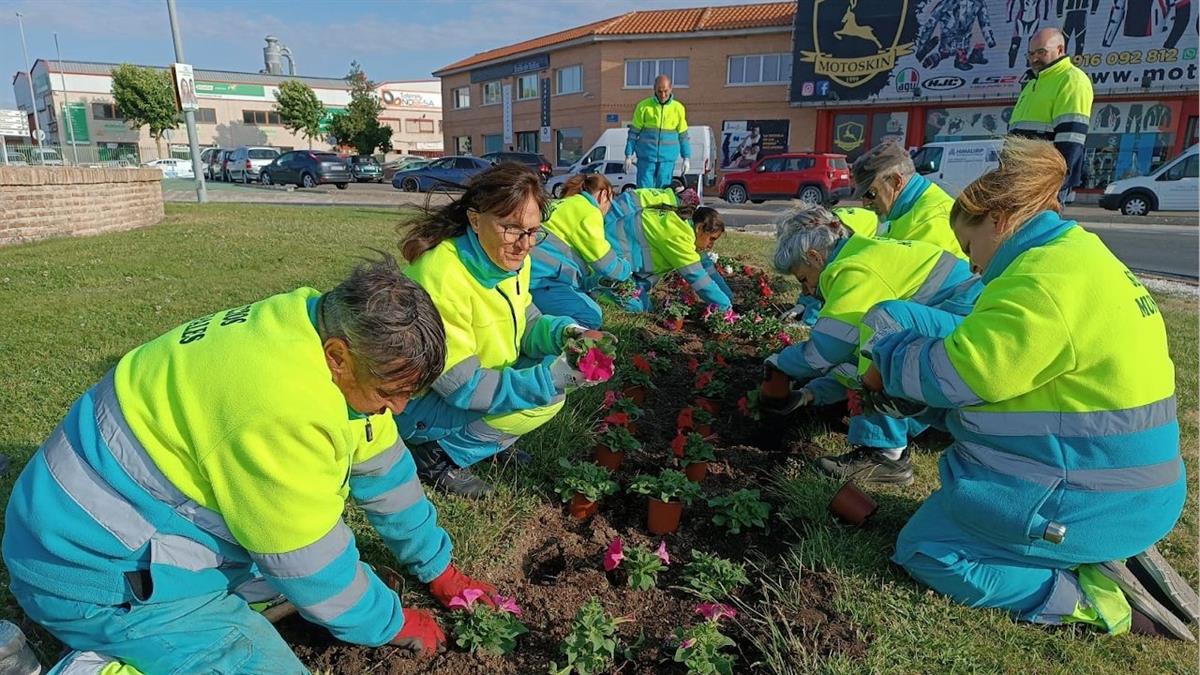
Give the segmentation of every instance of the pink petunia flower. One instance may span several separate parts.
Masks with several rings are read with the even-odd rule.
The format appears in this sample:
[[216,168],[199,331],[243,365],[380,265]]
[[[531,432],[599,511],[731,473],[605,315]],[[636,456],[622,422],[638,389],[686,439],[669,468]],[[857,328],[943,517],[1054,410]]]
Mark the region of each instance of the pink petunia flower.
[[707,320],[711,316],[717,311],[716,305],[710,304],[705,309],[702,315],[701,320]]
[[726,323],[732,323],[736,322],[739,316],[731,307],[726,309],[722,317]]
[[783,345],[788,346],[792,345],[793,343],[792,337],[786,331],[782,331],[777,334],[777,338]]
[[665,540],[663,540],[654,552],[660,559],[664,565],[670,565],[670,558],[666,546]]
[[613,390],[607,390],[605,394],[602,406],[606,410],[611,408],[616,402],[618,398],[617,393]]
[[695,643],[695,639],[689,638],[680,643],[680,647],[684,649],[690,649]]
[[478,599],[484,595],[485,591],[475,588],[464,588],[461,592],[450,600],[449,605],[450,608],[462,608],[471,611]]
[[617,568],[624,558],[623,551],[623,541],[619,538],[615,538],[610,544],[603,558],[603,567],[606,572],[610,572]]
[[728,605],[720,603],[701,603],[695,608],[695,612],[702,615],[706,620],[717,621],[725,617],[732,618],[736,617],[737,613],[735,609]]
[[492,595],[497,610],[509,613],[515,616],[521,616],[522,610],[517,604],[514,597],[509,597],[496,594]]
[[612,376],[614,367],[614,359],[596,347],[591,347],[578,361],[577,368],[584,376],[588,382],[608,381]]

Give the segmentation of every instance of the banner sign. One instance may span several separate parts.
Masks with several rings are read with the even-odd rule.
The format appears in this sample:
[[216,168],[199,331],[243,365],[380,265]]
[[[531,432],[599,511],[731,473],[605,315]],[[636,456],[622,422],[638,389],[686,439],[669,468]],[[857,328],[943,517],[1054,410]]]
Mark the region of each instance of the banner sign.
[[1030,38],[1042,27],[1060,27],[1067,36],[1067,55],[1092,78],[1095,94],[1194,91],[1197,74],[1197,31],[1191,2],[1178,0],[982,0],[799,0],[794,30],[791,102],[803,105],[823,106],[842,103],[895,103],[1016,98],[1025,75]]
[[753,165],[756,160],[768,156],[788,152],[789,130],[789,120],[783,120],[727,120],[723,122],[720,152],[720,164],[722,170],[729,170],[747,168]]

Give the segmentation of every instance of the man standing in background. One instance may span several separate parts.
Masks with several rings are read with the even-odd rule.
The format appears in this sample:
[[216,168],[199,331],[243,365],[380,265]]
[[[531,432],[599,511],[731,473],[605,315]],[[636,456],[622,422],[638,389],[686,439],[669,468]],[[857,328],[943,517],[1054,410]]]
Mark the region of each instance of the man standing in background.
[[625,149],[625,173],[632,173],[635,154],[637,165],[637,188],[664,188],[670,185],[675,163],[679,157],[683,159],[682,173],[687,174],[690,169],[690,146],[688,140],[686,113],[684,106],[673,98],[671,79],[665,75],[660,75],[655,79],[654,95],[639,102],[635,109]]

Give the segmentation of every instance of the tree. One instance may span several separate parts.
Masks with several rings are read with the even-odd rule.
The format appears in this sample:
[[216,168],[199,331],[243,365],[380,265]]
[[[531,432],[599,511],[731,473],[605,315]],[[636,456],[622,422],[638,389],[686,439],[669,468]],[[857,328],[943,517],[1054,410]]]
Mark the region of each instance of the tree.
[[282,83],[275,95],[276,101],[275,109],[279,114],[285,127],[308,140],[309,149],[312,150],[312,140],[323,135],[321,124],[325,111],[324,106],[310,86],[295,80],[289,80]]
[[158,156],[162,157],[161,140],[166,131],[176,128],[180,119],[175,100],[173,79],[169,71],[141,67],[129,64],[122,64],[112,70],[112,94],[116,104],[131,129],[137,130],[148,125],[150,135],[155,139]]
[[334,115],[329,125],[329,131],[337,140],[340,145],[354,146],[359,154],[372,154],[377,148],[384,153],[391,149],[391,129],[379,123],[378,116],[384,106],[374,94],[375,84],[367,79],[357,62],[352,62],[350,71],[346,78],[351,87],[351,100],[346,111]]

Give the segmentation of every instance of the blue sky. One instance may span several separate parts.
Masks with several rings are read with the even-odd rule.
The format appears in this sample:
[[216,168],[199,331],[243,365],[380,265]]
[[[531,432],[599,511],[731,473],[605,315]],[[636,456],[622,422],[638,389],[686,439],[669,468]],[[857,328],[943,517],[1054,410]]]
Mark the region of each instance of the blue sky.
[[[432,70],[478,52],[637,9],[652,9],[740,3],[735,0],[346,0],[340,2],[307,0],[176,0],[187,60],[199,68],[255,72],[262,68],[263,37],[272,33],[293,51],[300,75],[342,77],[352,60],[359,60],[370,78],[379,81],[429,78]],[[165,0],[0,0],[0,108],[16,107],[11,83],[13,74],[25,69],[15,13],[22,13],[30,63],[39,58],[55,59],[53,34],[57,31],[64,60],[165,65],[174,61]]]

